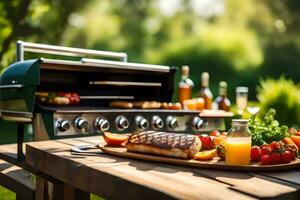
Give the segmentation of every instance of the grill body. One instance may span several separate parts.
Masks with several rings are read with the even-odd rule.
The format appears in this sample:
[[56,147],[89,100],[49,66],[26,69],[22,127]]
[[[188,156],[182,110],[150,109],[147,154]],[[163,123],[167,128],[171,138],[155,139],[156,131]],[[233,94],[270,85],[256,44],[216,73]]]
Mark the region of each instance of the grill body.
[[[144,130],[153,130],[186,133],[192,133],[207,132],[215,129],[224,130],[225,126],[224,120],[227,115],[199,117],[199,111],[148,109],[114,109],[109,107],[109,103],[116,100],[129,101],[148,101],[171,102],[174,91],[174,80],[176,67],[125,62],[128,54],[121,53],[97,51],[37,44],[18,42],[18,55],[19,61],[8,67],[0,77],[0,93],[1,117],[5,120],[20,123],[32,124],[35,141],[71,137],[78,137],[101,134],[105,131],[121,133],[129,133]],[[41,104],[36,97],[36,92],[77,92],[81,97],[80,104],[75,106],[52,106]],[[25,51],[64,55],[80,56],[80,60],[65,60],[38,58],[30,60],[23,60]],[[81,55],[96,55],[121,58],[122,61],[116,61],[96,59],[89,59]]]

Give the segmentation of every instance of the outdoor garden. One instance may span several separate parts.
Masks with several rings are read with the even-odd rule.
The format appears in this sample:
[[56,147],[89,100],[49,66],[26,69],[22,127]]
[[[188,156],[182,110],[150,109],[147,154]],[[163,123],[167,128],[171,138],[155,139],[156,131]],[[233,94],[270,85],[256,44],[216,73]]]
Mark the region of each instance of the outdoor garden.
[[[228,85],[228,95],[231,103],[235,104],[236,86],[245,86],[249,88],[249,104],[260,107],[260,115],[264,115],[271,107],[277,111],[275,117],[279,124],[300,129],[300,15],[300,1],[296,0],[200,0],[117,0],[113,1],[87,0],[83,1],[65,0],[1,0],[0,5],[0,71],[16,61],[15,46],[17,40],[32,42],[128,53],[128,61],[175,66],[179,68],[184,65],[190,66],[190,78],[194,81],[193,96],[197,97],[200,87],[200,77],[202,72],[208,72],[210,76],[210,88],[215,98],[218,94],[219,81],[226,81]],[[13,123],[9,124],[0,121],[0,144],[16,142],[15,134],[16,128]],[[0,200],[14,199],[14,194],[5,189],[0,188]],[[180,79],[180,69],[175,77],[178,83]],[[172,99],[177,102],[177,92]],[[26,137],[30,140],[30,132]],[[31,58],[31,54],[25,55]],[[231,111],[235,111],[234,105]]]

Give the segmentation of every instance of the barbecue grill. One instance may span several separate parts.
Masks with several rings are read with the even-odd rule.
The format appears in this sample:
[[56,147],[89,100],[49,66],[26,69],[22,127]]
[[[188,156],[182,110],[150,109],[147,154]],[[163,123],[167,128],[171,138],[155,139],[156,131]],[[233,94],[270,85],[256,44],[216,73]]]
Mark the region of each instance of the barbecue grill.
[[[131,101],[148,101],[171,102],[174,91],[174,80],[176,67],[135,63],[127,62],[127,53],[122,53],[92,50],[40,44],[17,41],[17,62],[8,67],[3,73],[0,80],[0,90],[1,116],[4,120],[16,122],[19,126],[19,132],[22,132],[24,123],[32,124],[34,140],[43,140],[94,135],[109,131],[120,133],[125,133],[151,129],[162,131],[183,132],[195,133],[209,131],[216,129],[225,129],[224,116],[200,117],[198,111],[150,109],[117,109],[109,107],[109,103],[116,100]],[[52,92],[77,92],[80,97],[80,104],[71,106],[65,105],[45,105],[37,101],[36,94],[40,92]],[[70,55],[72,59],[61,59],[39,58],[24,61],[24,52],[42,53],[44,55],[52,54],[66,57]],[[111,58],[116,60],[95,59],[95,56]]]

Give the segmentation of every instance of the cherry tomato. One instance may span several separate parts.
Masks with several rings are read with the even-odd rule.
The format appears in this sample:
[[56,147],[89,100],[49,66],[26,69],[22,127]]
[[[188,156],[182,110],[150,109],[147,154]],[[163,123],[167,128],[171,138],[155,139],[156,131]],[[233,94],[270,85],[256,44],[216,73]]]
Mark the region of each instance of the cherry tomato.
[[274,152],[270,154],[271,162],[273,164],[277,164],[281,162],[281,156],[278,152]]
[[218,130],[214,130],[214,131],[210,133],[210,137],[211,136],[219,137],[221,135],[219,131]]
[[267,165],[271,164],[271,159],[270,155],[262,155],[260,161],[261,164],[263,165]]
[[278,142],[274,141],[270,143],[270,148],[271,146],[272,151],[280,150],[281,148],[281,144]]
[[293,156],[291,152],[290,151],[286,151],[282,154],[281,155],[281,162],[284,163],[288,163],[292,161],[293,160]]
[[263,144],[261,147],[261,155],[269,155],[272,151],[272,149],[269,144]]
[[251,161],[259,161],[261,157],[261,152],[260,147],[256,146],[253,146],[251,149]]
[[58,91],[57,96],[61,97],[65,97],[65,92],[59,92]]

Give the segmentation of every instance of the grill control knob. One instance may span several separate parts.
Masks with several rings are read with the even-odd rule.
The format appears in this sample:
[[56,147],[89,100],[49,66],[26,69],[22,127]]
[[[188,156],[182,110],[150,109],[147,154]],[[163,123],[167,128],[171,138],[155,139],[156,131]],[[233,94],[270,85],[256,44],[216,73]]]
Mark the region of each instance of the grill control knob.
[[128,128],[129,126],[129,122],[126,117],[122,116],[118,116],[116,119],[116,125],[119,130],[124,130]]
[[57,130],[58,129],[60,132],[64,132],[70,129],[70,123],[66,120],[62,119],[58,119],[56,122],[55,126]]
[[168,116],[166,120],[168,128],[170,129],[174,129],[178,127],[179,126],[178,122],[176,118],[172,116]]
[[197,130],[198,130],[202,128],[203,128],[204,122],[200,117],[194,117],[193,122],[193,128]]
[[151,123],[153,128],[158,129],[163,128],[164,124],[163,120],[158,116],[153,116]]
[[98,117],[95,122],[95,126],[98,130],[102,132],[106,131],[110,128],[110,124],[108,120],[106,118],[102,117]]
[[77,129],[82,130],[84,131],[88,129],[90,125],[89,124],[87,120],[81,117],[78,118],[74,121],[76,122],[74,122]]
[[135,120],[136,121],[136,125],[139,126],[137,127],[144,130],[148,128],[149,127],[149,123],[145,118],[141,116],[137,116]]

